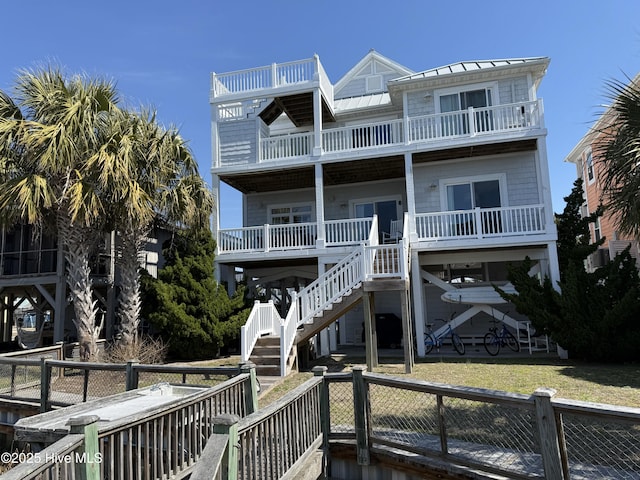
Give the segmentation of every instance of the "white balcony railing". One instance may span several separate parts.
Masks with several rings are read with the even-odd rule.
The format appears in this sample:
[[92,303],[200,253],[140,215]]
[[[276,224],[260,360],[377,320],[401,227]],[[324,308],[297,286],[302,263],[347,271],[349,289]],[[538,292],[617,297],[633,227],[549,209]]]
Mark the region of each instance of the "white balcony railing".
[[[383,122],[361,124],[323,130],[321,137],[323,154],[332,154],[344,152],[364,151],[377,148],[446,140],[468,138],[485,135],[493,135],[526,131],[543,127],[542,103],[540,99],[532,102],[525,102],[459,111],[414,117]],[[315,146],[313,133],[309,132],[269,137],[266,128],[258,132],[258,152],[247,152],[241,163],[266,162],[284,159],[306,157],[311,155]],[[224,143],[220,147],[220,156],[217,166],[238,165],[237,149],[231,148],[227,150]]]
[[419,240],[452,240],[470,238],[498,237],[541,234],[547,232],[543,205],[532,205],[534,206],[508,207],[453,211],[416,214],[416,230]]
[[352,245],[362,243],[368,240],[372,227],[373,218],[358,218],[356,219],[349,219],[326,221],[325,226],[326,244],[332,246]]
[[280,87],[285,85],[298,84],[312,81],[316,78],[316,74],[322,71],[318,57],[291,62],[243,70],[220,74],[213,73],[211,77],[211,94],[213,98]]
[[481,134],[486,134],[508,132],[519,130],[542,127],[542,113],[541,100],[529,102],[522,102],[482,108],[475,108],[471,107],[467,110],[422,116],[409,118],[409,142],[411,143],[466,136],[475,136]]
[[[289,250],[315,248],[318,235],[318,230],[316,222],[279,225],[268,225],[228,229],[223,229],[218,232],[218,253],[265,252],[279,250]],[[332,246],[357,245],[368,240],[373,223],[373,218],[357,218],[353,219],[334,220],[325,222],[326,246]]]
[[311,154],[313,142],[313,133],[302,133],[300,134],[295,134],[269,137],[260,139],[260,161],[267,161],[285,158],[307,156]]
[[324,153],[329,153],[397,144],[404,144],[403,125],[402,119],[389,122],[381,122],[324,130],[322,133],[322,145]]

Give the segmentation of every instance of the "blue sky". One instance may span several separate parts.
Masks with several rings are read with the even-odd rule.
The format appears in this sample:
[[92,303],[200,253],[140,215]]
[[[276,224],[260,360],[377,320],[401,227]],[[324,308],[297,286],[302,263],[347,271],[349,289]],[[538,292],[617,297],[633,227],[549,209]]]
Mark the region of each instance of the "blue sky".
[[[156,108],[161,122],[178,126],[199,161],[201,175],[210,183],[210,113],[208,101],[210,72],[218,73],[308,58],[317,52],[331,81],[335,83],[372,48],[408,68],[419,71],[464,60],[549,56],[552,61],[538,94],[544,101],[554,211],[560,212],[575,177],[575,168],[563,160],[588,129],[606,100],[604,84],[607,79],[622,79],[640,72],[640,3],[636,0],[544,0],[528,2],[509,0],[391,1],[369,0],[264,0],[260,1],[182,0],[112,0],[106,3],[81,0],[32,0],[28,2],[10,2],[2,6],[4,47],[0,56],[0,89],[10,92],[18,70],[53,62],[62,66],[70,73],[82,72],[115,80],[122,98],[131,106],[146,105]],[[222,195],[222,227],[240,226],[241,219],[237,196],[224,188]]]

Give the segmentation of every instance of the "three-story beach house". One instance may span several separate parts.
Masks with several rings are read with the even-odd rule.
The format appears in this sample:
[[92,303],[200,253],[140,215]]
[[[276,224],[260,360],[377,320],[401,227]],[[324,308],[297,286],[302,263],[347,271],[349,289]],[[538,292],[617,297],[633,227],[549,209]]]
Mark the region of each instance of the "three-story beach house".
[[[506,285],[508,265],[529,257],[536,261],[537,273],[559,279],[547,157],[543,104],[536,92],[549,64],[548,57],[459,62],[417,73],[372,50],[338,81],[332,84],[318,58],[211,75],[213,193],[219,198],[222,181],[242,193],[242,227],[220,229],[220,203],[212,221],[217,241],[216,271],[231,291],[240,271],[255,295],[256,305],[243,331],[242,354],[246,360],[265,334],[277,338],[271,348],[280,358],[280,372],[285,374],[296,346],[313,337],[321,355],[341,345],[367,345],[368,360],[375,364],[375,346],[404,346],[407,365],[412,361],[414,338],[422,339],[427,325],[442,333],[450,324],[469,345],[476,345],[490,326],[489,319],[499,319],[518,329],[526,320],[496,294],[493,285]],[[426,354],[422,340],[416,342],[418,356]]]

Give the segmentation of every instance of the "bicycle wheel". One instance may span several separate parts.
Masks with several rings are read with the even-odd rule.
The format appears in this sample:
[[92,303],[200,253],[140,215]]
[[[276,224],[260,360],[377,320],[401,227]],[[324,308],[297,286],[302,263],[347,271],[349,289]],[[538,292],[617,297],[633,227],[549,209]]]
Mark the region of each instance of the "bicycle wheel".
[[451,333],[452,344],[457,353],[461,355],[464,355],[465,351],[465,346],[463,342],[459,336],[455,333]]
[[436,344],[436,340],[434,336],[430,333],[425,333],[424,346],[425,344],[425,354],[429,354],[433,349]]
[[520,344],[519,342],[513,334],[509,331],[505,331],[503,336],[503,340],[510,349],[515,352],[519,352],[520,350]]
[[484,347],[488,354],[492,356],[496,356],[499,352],[500,348],[500,340],[495,332],[488,332],[484,337]]

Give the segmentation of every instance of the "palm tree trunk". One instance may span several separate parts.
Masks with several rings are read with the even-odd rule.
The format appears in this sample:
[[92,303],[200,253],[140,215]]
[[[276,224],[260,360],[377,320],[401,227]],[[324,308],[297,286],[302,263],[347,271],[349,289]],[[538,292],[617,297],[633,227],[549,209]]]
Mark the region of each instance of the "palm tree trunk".
[[88,361],[95,359],[97,355],[97,343],[104,319],[96,327],[97,301],[93,301],[93,294],[91,280],[91,273],[89,260],[94,244],[95,232],[81,226],[73,225],[68,214],[60,214],[58,226],[63,243],[66,262],[67,283],[73,304],[75,315],[72,319],[77,331],[81,360]]
[[120,288],[118,299],[117,315],[120,321],[120,343],[124,346],[131,346],[137,342],[137,335],[140,318],[141,303],[140,290],[140,268],[139,255],[144,235],[140,230],[128,222],[121,232],[121,243],[119,259],[120,263]]

